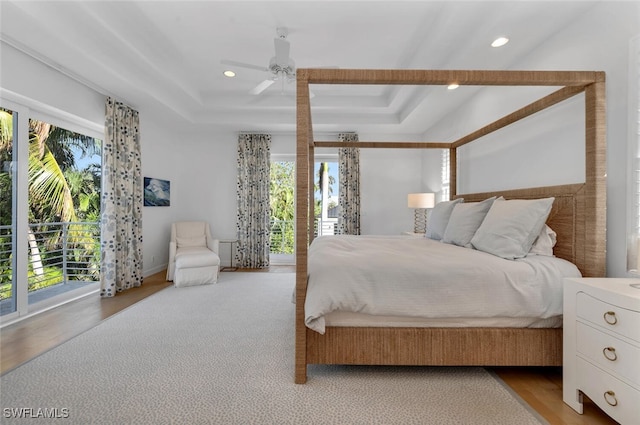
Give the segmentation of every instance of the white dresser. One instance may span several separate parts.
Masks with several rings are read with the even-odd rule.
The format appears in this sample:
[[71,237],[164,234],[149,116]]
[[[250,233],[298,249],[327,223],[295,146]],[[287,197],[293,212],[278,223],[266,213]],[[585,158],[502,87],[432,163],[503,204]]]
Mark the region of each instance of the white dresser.
[[622,424],[636,425],[640,423],[640,279],[596,278],[569,278],[564,280],[563,381],[563,401],[579,413],[583,413],[582,392],[586,395],[611,417]]

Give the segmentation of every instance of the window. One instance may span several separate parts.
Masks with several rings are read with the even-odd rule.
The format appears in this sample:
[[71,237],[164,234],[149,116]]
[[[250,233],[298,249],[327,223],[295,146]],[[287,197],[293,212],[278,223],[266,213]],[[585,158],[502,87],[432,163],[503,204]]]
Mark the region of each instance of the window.
[[450,198],[450,175],[449,171],[450,167],[450,149],[443,149],[441,157],[441,172],[442,188],[442,192],[441,201],[448,201]]

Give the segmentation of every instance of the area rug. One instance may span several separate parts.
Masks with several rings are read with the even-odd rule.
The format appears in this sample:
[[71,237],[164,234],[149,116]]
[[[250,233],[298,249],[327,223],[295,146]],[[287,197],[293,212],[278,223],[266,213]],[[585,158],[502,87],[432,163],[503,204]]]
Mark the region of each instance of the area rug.
[[222,273],[217,284],[182,288],[169,287],[139,302],[87,331],[0,377],[2,423],[13,424],[242,424],[537,424],[546,423],[494,376],[480,367],[407,367],[309,366],[309,381],[303,385],[294,385],[294,306],[291,302],[295,276],[290,273]]

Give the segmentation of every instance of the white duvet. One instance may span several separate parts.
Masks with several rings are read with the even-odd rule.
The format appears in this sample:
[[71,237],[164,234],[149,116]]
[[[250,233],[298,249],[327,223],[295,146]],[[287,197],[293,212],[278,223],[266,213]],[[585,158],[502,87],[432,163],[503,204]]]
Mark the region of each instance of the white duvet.
[[516,260],[506,260],[484,252],[443,243],[426,238],[399,236],[323,236],[315,239],[308,250],[308,286],[305,304],[305,322],[308,327],[320,333],[325,331],[324,315],[334,311],[344,311],[370,314],[426,318],[481,317],[527,317],[548,318],[562,314],[562,277],[580,277],[580,272],[573,264],[559,258],[535,255]]

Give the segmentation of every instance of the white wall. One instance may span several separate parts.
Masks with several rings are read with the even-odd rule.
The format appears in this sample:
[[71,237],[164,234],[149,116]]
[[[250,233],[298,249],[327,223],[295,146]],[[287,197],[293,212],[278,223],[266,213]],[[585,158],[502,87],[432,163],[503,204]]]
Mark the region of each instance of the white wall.
[[0,55],[2,59],[0,63],[0,86],[3,90],[3,96],[7,97],[16,102],[21,103],[40,114],[49,115],[56,113],[73,122],[84,124],[103,133],[104,124],[105,96],[28,56],[3,42],[0,42]]
[[413,231],[413,210],[407,207],[407,197],[408,193],[422,192],[421,181],[421,155],[411,150],[390,151],[385,149],[360,149],[361,195],[361,234],[383,234],[398,235],[405,231]]
[[[168,249],[170,226],[173,221],[201,220],[209,222],[213,236],[220,239],[227,239],[235,237],[236,187],[236,159],[237,133],[212,133],[208,131],[177,132],[151,119],[146,119],[141,111],[141,138],[143,162],[142,167],[144,176],[162,178],[171,182],[171,205],[167,207],[143,207],[144,272],[145,276],[164,269],[168,261]],[[221,246],[221,261],[223,265],[230,265],[229,245]]]
[[[406,231],[412,231],[414,226],[414,210],[407,207],[407,197],[408,193],[431,192],[439,192],[441,188],[440,173],[440,150],[390,149],[360,149],[361,183],[361,234],[399,235]],[[359,134],[359,139],[365,141],[390,141],[407,140],[420,141],[419,137],[415,135],[367,134]]]

